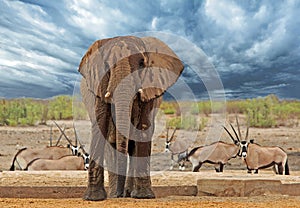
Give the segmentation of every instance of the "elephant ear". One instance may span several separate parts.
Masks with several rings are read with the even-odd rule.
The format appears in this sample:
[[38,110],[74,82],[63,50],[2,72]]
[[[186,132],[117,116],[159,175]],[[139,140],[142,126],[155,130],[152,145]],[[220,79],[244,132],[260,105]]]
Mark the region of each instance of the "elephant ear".
[[[107,39],[104,39],[95,41],[88,49],[87,51],[80,62],[78,71],[81,73],[85,80],[88,89],[96,95],[102,97],[101,94],[101,89],[104,89],[100,85],[101,80],[105,79],[107,71],[105,68],[105,63],[103,62],[103,58],[102,51],[103,47],[107,42],[111,40],[111,38]],[[104,70],[99,70],[99,69],[103,69]]]
[[142,39],[144,43],[146,48],[145,57],[147,57],[147,67],[140,71],[141,87],[143,88],[139,90],[141,95],[141,99],[145,102],[160,96],[171,86],[175,83],[181,74],[184,68],[183,64],[174,52],[163,42],[156,38],[152,37],[144,37]]
[[139,54],[143,54],[145,50],[143,41],[139,38],[132,36],[125,36],[121,37],[117,37],[99,40],[96,41],[91,45],[82,59],[78,70],[82,75],[85,78],[88,89],[101,98],[104,99],[106,93],[109,87],[111,80],[115,80],[110,77],[115,77],[113,68],[117,66],[119,62],[123,61],[129,57],[135,56]]

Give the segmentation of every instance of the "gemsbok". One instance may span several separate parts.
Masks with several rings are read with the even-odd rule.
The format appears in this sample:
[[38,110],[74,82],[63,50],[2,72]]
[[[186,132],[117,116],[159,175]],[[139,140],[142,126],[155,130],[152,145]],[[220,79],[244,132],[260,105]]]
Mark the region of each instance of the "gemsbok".
[[58,159],[62,157],[67,155],[71,155],[72,153],[69,147],[55,146],[50,146],[52,147],[47,147],[40,149],[30,149],[26,148],[26,147],[19,150],[14,157],[13,160],[10,170],[13,171],[16,169],[15,163],[17,164],[19,169],[22,170],[28,165],[28,163],[37,158],[50,159]]
[[82,155],[77,155],[79,156],[71,155],[64,156],[58,159],[53,160],[51,159],[45,159],[37,158],[28,163],[27,167],[23,170],[33,171],[50,170],[86,170],[88,169],[89,159],[89,155],[84,154]]
[[[269,146],[262,146],[256,143],[254,143],[254,139],[248,140],[249,126],[248,122],[247,129],[245,139],[241,141],[241,134],[239,124],[236,116],[237,127],[238,125],[238,130],[239,136],[233,127],[232,127],[236,137],[239,142],[238,144],[240,149],[238,155],[243,158],[246,164],[248,171],[248,173],[252,173],[253,169],[255,174],[257,174],[259,169],[262,169],[274,166],[275,165],[277,166],[278,172],[282,176],[284,172],[286,176],[289,175],[289,170],[287,153],[281,148],[277,146],[267,147]],[[228,130],[224,127],[228,134],[233,140],[233,137]]]
[[69,155],[78,155],[80,147],[76,145],[78,144],[73,145],[70,139],[68,139],[64,132],[56,122],[54,120],[54,122],[69,143],[67,147],[57,146],[48,146],[44,148],[38,149],[30,149],[26,147],[23,148],[19,150],[18,151],[15,155],[13,159],[12,164],[10,168],[11,171],[13,171],[17,168],[21,170],[23,170],[28,164],[28,163],[37,158],[44,159],[58,159],[64,156]]
[[176,140],[175,142],[171,143],[174,138],[175,133],[177,129],[178,128],[175,128],[170,138],[168,138],[169,128],[167,128],[167,133],[165,145],[165,152],[170,152],[171,154],[171,163],[170,170],[173,170],[175,163],[178,163],[179,167],[179,170],[185,170],[185,159],[188,153],[188,147],[186,146],[186,142],[181,140]]
[[[81,143],[77,133],[76,129],[74,125],[74,122],[73,124],[73,128],[75,136],[76,147],[80,148],[81,149],[83,154],[82,156],[85,162],[84,165],[85,169],[87,170],[89,166],[90,155],[89,154],[84,148],[84,144],[83,146],[82,143]],[[67,141],[71,142],[70,140],[61,128],[57,123],[55,123],[59,129],[62,135],[65,137]],[[79,143],[79,146],[77,146],[77,143]],[[78,157],[79,155],[81,153],[78,153]],[[87,160],[87,164],[86,162]]]
[[[222,141],[218,141],[209,145],[201,146],[195,148],[191,150],[186,159],[186,160],[191,162],[192,164],[192,171],[194,172],[198,172],[201,167],[203,163],[207,163],[216,165],[215,168],[216,172],[223,172],[224,165],[232,158],[235,158],[239,152],[239,148],[236,144],[232,144],[226,143]],[[216,166],[219,165],[219,168]]]

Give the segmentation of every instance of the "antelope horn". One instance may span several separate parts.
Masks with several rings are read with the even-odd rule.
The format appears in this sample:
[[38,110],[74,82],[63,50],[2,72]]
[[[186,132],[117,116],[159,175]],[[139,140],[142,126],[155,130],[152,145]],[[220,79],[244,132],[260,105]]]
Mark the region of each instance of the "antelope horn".
[[78,137],[75,127],[74,122],[73,124],[73,128],[75,135],[75,144],[77,147],[78,143]]
[[[63,135],[62,133],[61,133],[55,145],[55,146],[59,146],[58,145]],[[65,131],[65,127],[61,130],[64,132]]]
[[240,140],[238,136],[237,133],[231,123],[230,125],[231,127],[234,132],[236,137],[239,142]]
[[82,149],[83,153],[86,154],[87,153],[84,148],[84,145],[82,145],[79,139],[77,132],[75,128],[74,124],[73,122],[73,126],[75,135],[76,141],[78,141],[79,144],[81,149]]
[[245,139],[247,142],[249,130],[249,119],[248,117],[247,125],[247,129]]
[[237,114],[236,117],[236,121],[238,129],[239,137],[241,140],[241,136],[240,125],[239,124]]
[[168,139],[169,127],[167,127],[167,133],[166,138],[166,142],[169,142]]
[[52,146],[52,137],[53,133],[52,128],[52,124],[50,127],[50,139],[49,137],[50,141],[50,146]]
[[235,140],[229,131],[224,125],[223,127],[229,135],[233,141],[234,143],[235,141]]
[[173,132],[171,137],[170,138],[169,142],[171,142],[173,139],[175,133],[177,129],[176,127]]
[[64,132],[64,130],[63,132],[61,128],[53,119],[53,121],[59,129],[69,143],[73,146],[74,146],[72,143],[69,139]]

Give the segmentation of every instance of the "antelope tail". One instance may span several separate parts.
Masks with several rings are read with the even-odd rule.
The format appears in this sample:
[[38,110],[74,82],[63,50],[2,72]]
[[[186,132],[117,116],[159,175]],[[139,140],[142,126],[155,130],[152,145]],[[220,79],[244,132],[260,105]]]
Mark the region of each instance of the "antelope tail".
[[14,171],[15,169],[15,168],[14,164],[18,155],[23,151],[27,149],[27,147],[23,147],[25,148],[20,149],[16,154],[13,159],[13,161],[11,167],[10,166],[10,171]]
[[290,175],[289,171],[288,160],[286,160],[285,167],[285,175]]
[[28,171],[29,166],[33,164],[32,163],[36,162],[35,161],[40,159],[41,158],[37,158],[33,159],[33,160],[29,162],[24,170],[24,171]]

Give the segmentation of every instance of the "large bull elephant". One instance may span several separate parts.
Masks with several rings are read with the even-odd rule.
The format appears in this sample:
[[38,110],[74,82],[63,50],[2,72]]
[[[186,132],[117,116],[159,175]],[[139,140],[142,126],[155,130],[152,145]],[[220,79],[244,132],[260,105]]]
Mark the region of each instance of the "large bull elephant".
[[[111,156],[105,159],[108,165],[110,188],[110,195],[114,197],[130,196],[136,198],[155,198],[154,194],[151,188],[150,169],[151,140],[154,130],[154,118],[162,99],[162,94],[178,79],[184,68],[182,63],[172,50],[164,43],[156,38],[150,37],[141,38],[132,36],[124,36],[107,39],[99,40],[92,44],[82,59],[79,67],[79,71],[83,77],[81,81],[81,92],[92,123],[92,138],[90,152],[90,161],[88,177],[88,187],[83,198],[87,200],[104,200],[107,196],[104,186],[104,170],[103,166],[104,154],[104,149],[111,151]],[[129,154],[130,158],[128,173],[127,170],[127,160]]]

